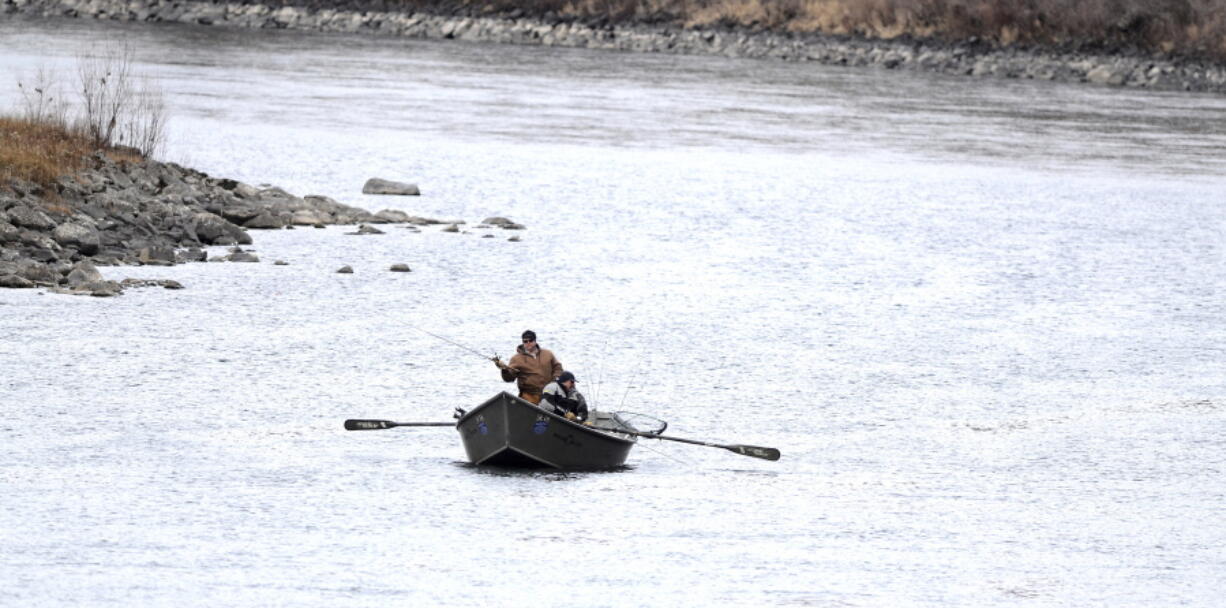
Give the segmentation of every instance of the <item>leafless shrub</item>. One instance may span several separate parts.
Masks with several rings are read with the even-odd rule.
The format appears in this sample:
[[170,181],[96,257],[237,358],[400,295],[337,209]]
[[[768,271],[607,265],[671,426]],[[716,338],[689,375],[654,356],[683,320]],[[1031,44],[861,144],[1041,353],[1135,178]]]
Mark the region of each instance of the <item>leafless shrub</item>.
[[136,90],[131,111],[119,125],[119,135],[117,143],[137,149],[146,157],[152,157],[159,153],[165,141],[167,114],[163,91],[156,83],[147,78],[142,78],[139,86]]
[[78,80],[82,106],[81,126],[98,147],[112,146],[114,135],[121,119],[125,118],[132,101],[131,69],[134,58],[131,47],[108,46],[98,56],[83,55],[78,58]]
[[31,74],[23,78],[19,77],[17,86],[22,96],[22,116],[27,122],[63,127],[68,126],[69,105],[62,92],[62,87],[51,70],[41,65]]
[[80,126],[99,148],[120,145],[136,148],[147,157],[158,152],[164,143],[167,114],[162,90],[148,77],[138,78],[134,72],[135,54],[130,45],[107,45],[98,55],[78,57],[78,81],[81,104]]

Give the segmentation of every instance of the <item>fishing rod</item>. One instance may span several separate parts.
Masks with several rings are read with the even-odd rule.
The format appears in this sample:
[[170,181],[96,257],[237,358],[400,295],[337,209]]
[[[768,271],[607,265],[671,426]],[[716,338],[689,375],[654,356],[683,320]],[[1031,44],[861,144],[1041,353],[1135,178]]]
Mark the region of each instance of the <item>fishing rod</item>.
[[425,330],[415,326],[409,326],[414,329],[421,332],[441,340],[478,356],[486,360],[492,361],[496,363],[500,361],[496,353],[492,356],[488,356],[472,348],[459,343],[440,335]]

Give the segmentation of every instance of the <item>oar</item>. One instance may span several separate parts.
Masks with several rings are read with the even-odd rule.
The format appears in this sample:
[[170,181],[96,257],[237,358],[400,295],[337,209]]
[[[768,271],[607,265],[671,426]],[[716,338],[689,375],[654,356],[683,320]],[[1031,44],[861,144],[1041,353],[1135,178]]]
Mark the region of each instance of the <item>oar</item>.
[[384,420],[349,419],[344,421],[344,428],[349,431],[366,430],[378,430],[396,427],[455,427],[455,422],[396,422]]
[[660,439],[704,446],[722,448],[743,455],[773,461],[779,460],[781,456],[780,451],[775,448],[733,444],[727,445],[656,434],[624,430],[616,430],[615,432],[650,438]]

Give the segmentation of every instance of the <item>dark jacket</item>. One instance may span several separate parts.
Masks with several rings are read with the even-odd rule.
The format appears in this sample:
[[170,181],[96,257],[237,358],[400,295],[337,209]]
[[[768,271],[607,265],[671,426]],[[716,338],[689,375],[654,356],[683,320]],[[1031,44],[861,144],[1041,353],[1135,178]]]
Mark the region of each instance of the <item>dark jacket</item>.
[[577,389],[569,392],[558,382],[553,382],[544,388],[541,407],[548,410],[547,404],[552,406],[554,413],[563,415],[568,412],[574,413],[579,421],[585,421],[588,416],[588,409],[585,398]]

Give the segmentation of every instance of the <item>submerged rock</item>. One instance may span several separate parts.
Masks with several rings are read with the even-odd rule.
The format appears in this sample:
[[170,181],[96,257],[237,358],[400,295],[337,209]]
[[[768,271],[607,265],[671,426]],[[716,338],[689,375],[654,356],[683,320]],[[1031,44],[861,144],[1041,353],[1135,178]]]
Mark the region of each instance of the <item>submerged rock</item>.
[[389,270],[392,272],[411,272],[410,267],[406,264],[402,263],[398,263],[392,265]]
[[503,229],[510,230],[523,230],[527,228],[523,225],[512,221],[504,217],[489,217],[483,220],[482,223],[488,225],[497,226]]
[[336,271],[336,273],[347,274],[352,274],[354,271],[352,267],[346,264]]
[[361,224],[356,231],[344,233],[347,235],[372,235],[385,234],[383,231],[365,224]]
[[125,278],[120,283],[120,287],[126,288],[162,287],[166,289],[177,290],[185,288],[182,284],[176,281],[167,279],[143,279]]

